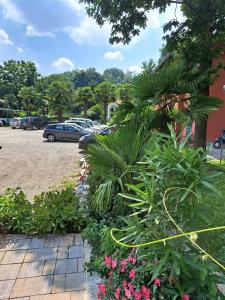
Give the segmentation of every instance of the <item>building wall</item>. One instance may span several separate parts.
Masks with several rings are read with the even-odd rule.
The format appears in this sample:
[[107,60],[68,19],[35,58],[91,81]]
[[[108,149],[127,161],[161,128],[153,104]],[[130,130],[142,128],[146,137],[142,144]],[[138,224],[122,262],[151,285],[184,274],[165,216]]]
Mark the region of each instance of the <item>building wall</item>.
[[[211,142],[215,140],[215,138],[216,138],[221,135],[222,128],[223,129],[225,129],[225,90],[223,90],[223,86],[225,89],[225,70],[221,70],[219,76],[219,77],[210,88],[210,95],[213,96],[217,97],[223,100],[224,103],[222,107],[217,111],[209,115],[207,130],[207,142]],[[225,54],[224,52],[221,56],[220,61],[224,62],[225,64]]]

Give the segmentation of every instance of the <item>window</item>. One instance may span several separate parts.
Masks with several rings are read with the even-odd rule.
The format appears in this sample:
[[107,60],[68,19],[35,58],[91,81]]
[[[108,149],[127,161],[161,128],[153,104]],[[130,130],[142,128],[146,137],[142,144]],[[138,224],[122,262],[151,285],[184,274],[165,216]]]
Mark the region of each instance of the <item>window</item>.
[[63,125],[56,125],[55,128],[57,130],[64,130],[64,129]]
[[73,132],[77,132],[77,129],[75,127],[71,126],[64,126],[66,131]]

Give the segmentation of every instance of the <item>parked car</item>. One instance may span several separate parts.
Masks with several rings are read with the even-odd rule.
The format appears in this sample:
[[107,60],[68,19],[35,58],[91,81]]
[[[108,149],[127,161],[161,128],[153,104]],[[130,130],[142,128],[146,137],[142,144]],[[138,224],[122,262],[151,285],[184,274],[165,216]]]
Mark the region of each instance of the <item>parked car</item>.
[[95,132],[100,132],[104,129],[109,127],[105,125],[102,125],[99,123],[90,119],[80,118],[71,118],[71,120],[79,122],[83,122],[90,128]]
[[28,117],[22,118],[21,123],[21,127],[23,130],[30,129],[35,130],[33,129],[38,129],[45,128],[48,122],[44,118],[36,116],[32,117]]
[[0,127],[3,127],[4,125],[3,121],[1,119],[0,121]]
[[[88,144],[95,143],[95,135],[94,133],[90,134],[92,133],[85,135],[81,137],[80,136],[79,143],[79,149],[84,149]],[[109,127],[103,130],[99,133],[97,134],[103,135],[107,135],[115,131],[115,127],[114,126],[110,126],[112,127]]]
[[225,143],[225,130],[223,130],[223,132],[221,136],[216,139],[213,143],[213,147],[216,149],[220,149],[223,143],[224,145]]
[[13,129],[19,128],[17,129],[21,128],[21,120],[23,119],[18,117],[16,118],[11,119],[10,124],[10,125],[12,128]]
[[77,141],[79,141],[80,137],[91,133],[91,131],[87,129],[85,129],[75,124],[69,123],[60,123],[56,124],[49,124],[44,130],[43,137],[47,139],[49,140],[47,141],[53,142],[57,140]]
[[86,123],[83,121],[71,119],[69,120],[67,120],[63,123],[71,123],[77,125],[81,126],[80,127],[88,129],[92,131],[92,132],[96,132],[91,128],[93,127],[88,126],[87,123]]

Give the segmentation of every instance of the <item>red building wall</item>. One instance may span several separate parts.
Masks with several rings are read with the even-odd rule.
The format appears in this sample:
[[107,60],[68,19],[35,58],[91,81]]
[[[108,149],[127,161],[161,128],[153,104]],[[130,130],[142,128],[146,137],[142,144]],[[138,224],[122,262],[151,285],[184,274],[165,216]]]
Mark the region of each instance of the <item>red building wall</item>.
[[[210,88],[210,94],[211,96],[215,96],[223,100],[224,103],[222,107],[219,108],[219,110],[209,115],[208,121],[207,132],[207,142],[211,142],[215,140],[215,138],[216,138],[221,135],[221,130],[225,128],[225,70],[221,70],[219,76],[219,77]],[[225,64],[225,54],[224,52],[221,56],[220,61],[224,62]]]

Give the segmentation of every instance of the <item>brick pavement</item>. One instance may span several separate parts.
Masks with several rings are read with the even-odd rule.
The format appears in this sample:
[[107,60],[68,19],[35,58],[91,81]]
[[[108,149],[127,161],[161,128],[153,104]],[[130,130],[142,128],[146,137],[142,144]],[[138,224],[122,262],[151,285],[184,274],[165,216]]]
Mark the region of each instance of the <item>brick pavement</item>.
[[56,235],[49,235],[38,237],[33,237],[21,235],[4,235],[0,236],[0,299],[35,300],[84,300],[89,298],[85,296],[85,288],[84,253],[84,246],[80,235],[73,234],[69,234],[64,236]]

